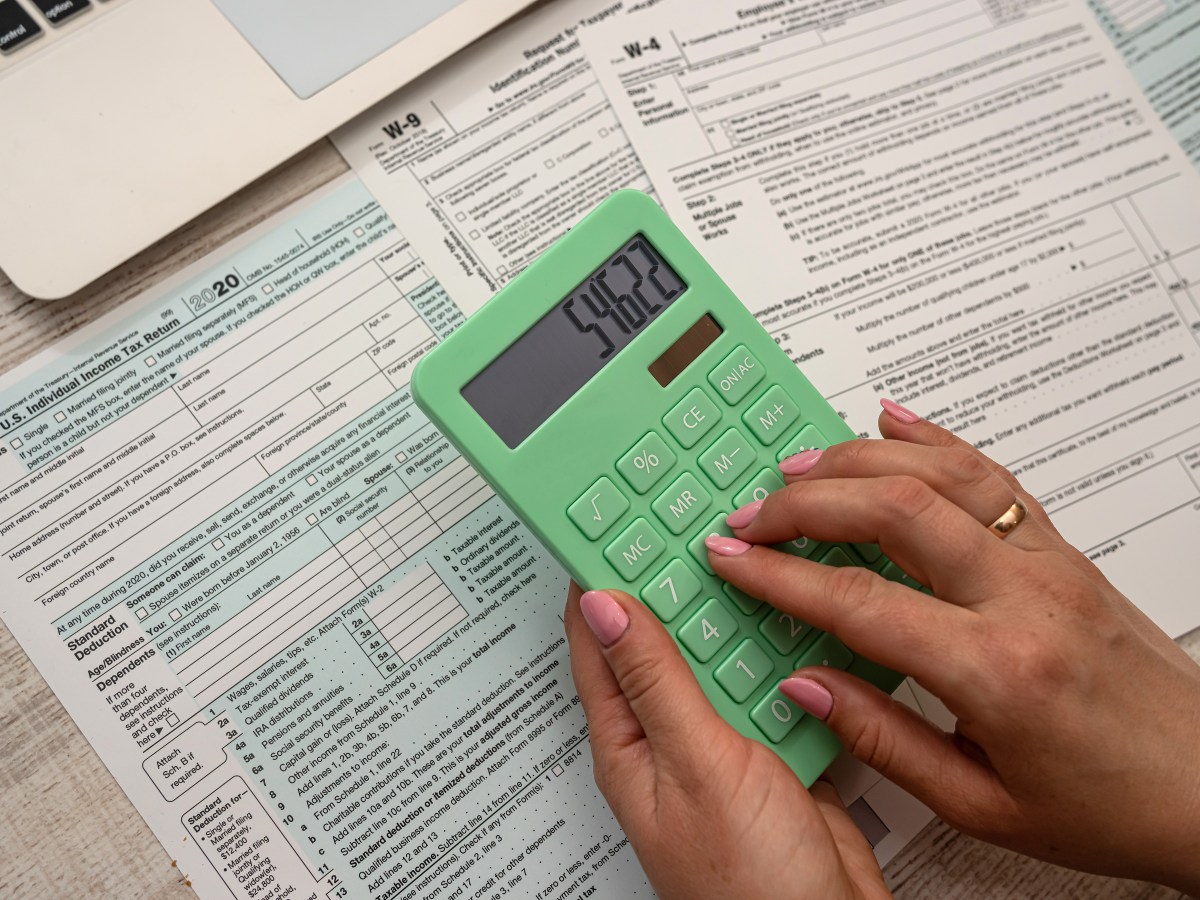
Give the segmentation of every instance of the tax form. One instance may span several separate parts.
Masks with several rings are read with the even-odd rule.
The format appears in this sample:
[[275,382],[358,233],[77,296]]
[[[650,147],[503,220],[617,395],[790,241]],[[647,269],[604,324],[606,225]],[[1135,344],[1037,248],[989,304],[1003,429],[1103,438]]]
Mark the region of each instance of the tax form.
[[986,0],[901,0],[897,2],[704,4],[668,0],[653,9],[583,30],[584,48],[665,207],[829,400],[860,428],[875,420],[878,396],[889,396],[953,430],[1013,470],[1050,511],[1058,527],[1164,630],[1177,636],[1199,625],[1191,560],[1200,523],[1200,194],[1200,177],[1167,133],[1086,6],[1064,3],[1008,4]]
[[560,615],[567,577],[416,407],[407,386],[414,363],[463,316],[395,225],[356,179],[345,179],[0,379],[0,614],[202,898],[357,898],[652,897],[637,861],[593,784],[584,720],[571,682]]
[[1101,26],[1113,42],[1142,87],[1154,108],[1195,165],[1200,168],[1200,0],[1088,0]]
[[[462,309],[472,312],[611,191],[629,187],[655,193],[579,46],[579,34],[601,23],[638,15],[653,4],[629,4],[580,0],[560,0],[506,27],[367,112],[332,136],[337,146],[384,208],[407,221],[414,248]],[[856,821],[869,837],[878,861],[884,865],[920,832],[933,815],[924,805],[848,757],[834,765],[834,778]],[[894,696],[952,730],[955,718],[934,698],[907,681]]]
[[591,0],[558,0],[498,31],[374,107],[332,135],[335,145],[385,208],[413,223],[411,238],[447,290],[468,313],[475,310],[577,220],[613,191],[629,187],[652,193],[651,187],[580,47],[579,32],[592,24],[627,15],[632,4]]

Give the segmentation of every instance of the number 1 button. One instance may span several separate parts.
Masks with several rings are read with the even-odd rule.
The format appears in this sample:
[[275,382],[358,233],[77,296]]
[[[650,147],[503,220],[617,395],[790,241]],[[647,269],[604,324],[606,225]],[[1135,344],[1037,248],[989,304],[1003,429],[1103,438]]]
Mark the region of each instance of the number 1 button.
[[589,539],[594,540],[601,536],[616,522],[629,506],[629,502],[607,477],[601,477],[578,499],[567,510],[568,515]]

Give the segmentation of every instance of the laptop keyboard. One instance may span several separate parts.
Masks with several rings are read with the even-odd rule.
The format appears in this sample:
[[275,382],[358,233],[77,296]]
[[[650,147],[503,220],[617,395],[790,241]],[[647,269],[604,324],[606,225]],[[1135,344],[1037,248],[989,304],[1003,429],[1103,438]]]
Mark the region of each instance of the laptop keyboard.
[[43,35],[48,27],[52,29],[62,25],[89,11],[93,6],[92,0],[0,0],[0,55],[20,58],[27,52],[29,47],[40,43],[34,40]]

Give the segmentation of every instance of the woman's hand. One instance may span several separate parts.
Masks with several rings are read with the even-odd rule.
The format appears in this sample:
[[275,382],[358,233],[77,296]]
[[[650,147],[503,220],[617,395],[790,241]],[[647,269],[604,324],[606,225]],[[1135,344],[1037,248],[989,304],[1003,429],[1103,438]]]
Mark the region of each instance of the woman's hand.
[[[801,670],[780,688],[828,724],[855,756],[914,794],[948,822],[970,834],[1059,864],[1166,883],[1200,892],[1200,668],[1114,588],[1089,561],[1061,538],[1040,507],[1008,472],[953,435],[886,402],[879,426],[887,440],[856,441],[790,458],[781,465],[789,483],[784,489],[729,516],[736,539],[709,538],[710,558],[718,575],[779,609],[836,635],[854,651],[912,676],[941,699],[959,719],[955,734],[945,734],[865,682],[838,670]],[[801,536],[817,540],[875,543],[908,574],[932,588],[936,600],[864,569],[830,568],[769,548]],[[986,527],[1009,509],[1016,497],[1028,508],[1028,517],[1004,540]],[[642,657],[629,663],[647,677],[656,665]]]
[[625,593],[594,591],[582,596],[573,583],[565,614],[573,674],[589,725],[596,780],[656,890],[663,900],[743,900],[778,897],[847,900],[890,897],[872,852],[830,785],[818,781],[810,794],[775,754],[738,734],[716,714],[670,637],[648,609]]

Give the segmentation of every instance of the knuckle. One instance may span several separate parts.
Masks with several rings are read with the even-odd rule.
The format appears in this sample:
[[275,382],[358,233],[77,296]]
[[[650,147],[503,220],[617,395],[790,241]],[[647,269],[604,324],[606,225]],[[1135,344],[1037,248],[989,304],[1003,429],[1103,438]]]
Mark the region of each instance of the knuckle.
[[623,667],[617,679],[622,692],[631,705],[636,705],[640,699],[654,693],[659,687],[664,677],[663,667],[658,659],[645,653]]
[[876,575],[868,570],[854,566],[832,568],[828,573],[826,585],[829,599],[836,608],[848,612],[869,604],[877,589]]
[[1012,679],[1019,684],[1061,684],[1068,680],[1071,669],[1069,654],[1049,640],[1038,634],[1025,633],[1013,636],[1010,640],[1008,651],[1008,666]]
[[876,771],[887,773],[890,769],[895,756],[896,746],[892,733],[885,725],[886,716],[872,716],[863,717],[851,734],[847,735],[848,748],[854,757]]
[[919,516],[935,502],[936,494],[930,486],[916,477],[904,475],[886,478],[880,488],[880,502],[886,510],[889,520],[894,521],[914,518]]
[[851,440],[830,446],[823,452],[824,459],[832,459],[835,463],[838,471],[842,473],[850,473],[867,468],[873,449],[869,440]]
[[990,481],[995,474],[993,468],[977,452],[963,448],[954,448],[949,453],[943,468],[944,473],[956,486],[966,488],[973,488]]

